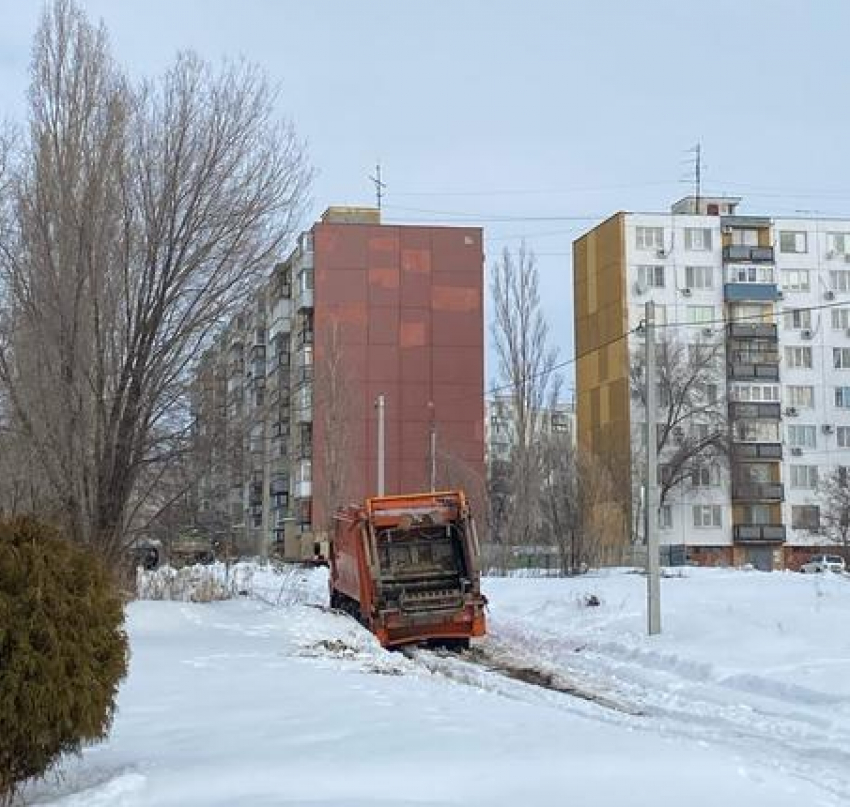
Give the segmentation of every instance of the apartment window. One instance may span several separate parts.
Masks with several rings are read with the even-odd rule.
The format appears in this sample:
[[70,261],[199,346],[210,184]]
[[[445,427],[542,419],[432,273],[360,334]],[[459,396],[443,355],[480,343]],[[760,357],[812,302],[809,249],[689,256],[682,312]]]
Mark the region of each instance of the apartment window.
[[782,271],[782,282],[783,290],[788,291],[795,291],[806,292],[810,291],[810,275],[809,270],[801,269],[787,269]]
[[746,402],[779,402],[779,389],[778,385],[771,385],[747,384],[745,385],[735,385],[732,389],[731,393],[734,400]]
[[834,391],[835,393],[835,406],[838,408],[846,408],[850,409],[850,387],[845,386],[843,387],[836,387]]
[[691,483],[693,487],[715,487],[720,485],[720,471],[717,465],[711,464],[693,469],[691,473]]
[[833,348],[833,360],[834,368],[839,369],[846,369],[850,368],[850,348]]
[[799,489],[816,489],[818,481],[818,471],[817,466],[807,465],[791,465],[791,487]]
[[637,249],[663,249],[664,245],[663,227],[646,227],[638,226],[636,229],[636,245]]
[[658,510],[658,527],[661,529],[667,530],[672,528],[672,505],[663,505]]
[[713,404],[717,402],[718,398],[718,385],[713,383],[706,383],[701,385],[701,390],[708,404]]
[[713,278],[713,267],[709,266],[685,266],[685,286],[689,288],[704,289],[710,289],[714,287]]
[[722,526],[722,514],[720,505],[694,505],[692,509],[693,513],[693,523],[696,528],[717,528]]
[[807,233],[804,231],[780,231],[780,251],[783,253],[796,253],[798,254],[807,252]]
[[685,246],[686,250],[699,251],[710,251],[712,247],[712,232],[710,228],[685,228]]
[[298,282],[299,288],[302,293],[313,289],[314,280],[313,275],[313,271],[310,269],[303,269],[298,275]]
[[713,322],[715,318],[714,306],[687,306],[687,314],[688,322],[694,324],[708,324]]
[[766,505],[761,504],[743,505],[744,522],[748,524],[771,524],[771,519],[770,508]]
[[807,309],[797,309],[785,312],[785,328],[790,330],[811,329],[811,310]]
[[794,505],[791,507],[792,521],[792,527],[795,529],[804,529],[814,531],[820,530],[820,514],[819,507],[815,505]]
[[816,427],[813,425],[789,425],[787,427],[787,432],[788,442],[791,447],[812,448],[816,448]]
[[700,441],[708,440],[709,434],[709,424],[693,424],[691,428],[691,433],[694,439]]
[[638,282],[642,285],[648,288],[663,288],[665,285],[665,276],[664,267],[659,265],[641,265],[637,267],[638,269]]
[[786,388],[787,398],[787,403],[791,406],[798,408],[814,408],[814,386],[789,386]]
[[836,254],[843,255],[847,254],[850,249],[850,234],[846,233],[827,233],[827,250]]
[[837,442],[838,447],[850,448],[850,426],[838,426],[836,430]]
[[831,321],[833,330],[847,330],[850,326],[850,309],[846,308],[837,308],[831,310]]
[[754,229],[746,229],[736,228],[732,230],[731,239],[731,244],[737,246],[758,246],[759,242],[759,237],[758,230]]
[[829,274],[830,276],[830,288],[835,291],[846,292],[850,291],[850,270],[831,270]]
[[739,420],[734,423],[734,436],[737,441],[744,442],[775,443],[779,441],[779,423],[774,421]]
[[767,267],[748,265],[742,266],[731,266],[728,270],[728,281],[732,283],[771,283],[775,282],[775,277],[773,267]]
[[788,366],[794,368],[801,368],[812,369],[812,351],[811,347],[803,346],[789,346],[785,348],[785,359]]

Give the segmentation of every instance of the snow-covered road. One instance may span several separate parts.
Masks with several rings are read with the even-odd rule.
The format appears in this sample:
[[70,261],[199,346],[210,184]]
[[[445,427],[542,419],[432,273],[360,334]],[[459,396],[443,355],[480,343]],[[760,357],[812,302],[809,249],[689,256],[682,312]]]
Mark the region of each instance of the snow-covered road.
[[[353,620],[310,605],[324,597],[321,572],[288,582],[298,593],[281,597],[278,579],[256,577],[253,591],[267,601],[243,599],[209,605],[138,601],[128,608],[133,660],[111,739],[66,764],[64,779],[29,788],[26,803],[68,807],[110,805],[587,805],[743,805],[838,805],[850,803],[850,580],[690,569],[686,578],[663,580],[665,633],[650,640],[643,633],[643,579],[620,571],[576,580],[515,579],[487,581],[492,631],[485,644],[488,654],[537,667],[604,699],[602,705],[512,680],[463,659],[385,652]],[[602,605],[585,607],[585,593],[597,594]]]

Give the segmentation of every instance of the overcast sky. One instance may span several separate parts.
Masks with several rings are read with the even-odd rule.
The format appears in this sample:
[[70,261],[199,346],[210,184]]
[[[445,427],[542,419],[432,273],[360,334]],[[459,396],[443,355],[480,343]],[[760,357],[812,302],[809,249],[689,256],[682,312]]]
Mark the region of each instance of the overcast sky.
[[[488,265],[505,246],[516,247],[522,237],[538,253],[547,315],[563,359],[573,355],[570,250],[573,238],[616,210],[660,210],[687,192],[688,149],[699,140],[705,153],[705,190],[743,195],[742,212],[790,213],[798,209],[850,215],[850,165],[846,151],[850,132],[850,3],[840,0],[712,0],[558,2],[493,0],[344,2],[298,0],[81,0],[92,18],[106,21],[117,58],[137,77],[162,72],[179,49],[193,49],[209,59],[241,54],[263,66],[282,87],[281,113],[293,119],[320,173],[315,184],[313,218],[330,204],[372,204],[375,192],[368,178],[379,159],[387,186],[385,220],[479,223],[485,229]],[[0,115],[23,121],[30,45],[41,5],[34,0],[0,0]]]

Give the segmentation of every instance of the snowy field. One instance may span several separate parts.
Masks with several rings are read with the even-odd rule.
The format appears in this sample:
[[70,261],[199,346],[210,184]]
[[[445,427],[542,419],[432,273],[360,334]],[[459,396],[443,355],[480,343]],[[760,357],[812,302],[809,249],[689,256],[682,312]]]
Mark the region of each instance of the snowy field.
[[[138,601],[128,607],[128,624],[133,653],[130,676],[121,689],[118,714],[110,740],[65,763],[62,777],[29,788],[24,803],[68,807],[111,805],[311,805],[315,806],[548,805],[761,806],[850,804],[850,578],[688,569],[683,576],[662,580],[664,633],[649,640],[644,633],[645,579],[620,570],[578,579],[489,579],[484,587],[490,600],[490,636],[481,643],[489,656],[542,671],[582,698],[513,680],[466,659],[417,651],[412,657],[384,651],[354,621],[326,610],[325,572],[243,572],[238,586],[250,595],[213,603]],[[585,604],[592,593],[601,604]]]

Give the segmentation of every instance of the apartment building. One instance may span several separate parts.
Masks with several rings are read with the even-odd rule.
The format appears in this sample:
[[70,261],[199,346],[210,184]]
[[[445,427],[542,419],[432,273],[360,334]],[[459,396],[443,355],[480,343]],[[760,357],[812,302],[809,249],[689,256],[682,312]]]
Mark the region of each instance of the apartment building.
[[[640,481],[635,459],[646,433],[646,414],[630,383],[629,368],[642,349],[643,335],[634,331],[644,318],[646,301],[655,302],[658,331],[700,350],[699,344],[723,343],[715,387],[728,411],[729,448],[725,460],[694,472],[692,479],[678,486],[656,516],[662,545],[683,546],[690,560],[710,564],[751,563],[760,569],[794,567],[809,553],[825,545],[818,480],[836,467],[850,466],[850,220],[744,215],[738,212],[740,198],[687,198],[676,203],[668,213],[617,213],[574,242],[575,329],[577,352],[577,426],[579,442],[623,471],[622,490],[631,505],[623,512],[636,512]],[[640,520],[624,515],[622,527],[625,540]]]
[[299,240],[293,253],[276,267],[222,332],[200,362],[194,392],[202,477],[199,487],[200,519],[211,533],[231,542],[237,552],[277,552],[290,560],[320,554],[336,507],[378,493],[378,398],[383,399],[385,493],[428,489],[435,450],[441,454],[439,485],[460,478],[484,479],[483,377],[483,257],[481,228],[385,225],[376,209],[331,207]]
[[[511,449],[514,444],[513,403],[510,394],[502,394],[489,397],[485,404],[486,414],[485,432],[486,436],[486,454],[488,463],[510,461]],[[541,430],[546,434],[565,435],[571,443],[575,443],[576,430],[574,405],[570,402],[559,402],[555,405],[542,408],[536,414]]]

